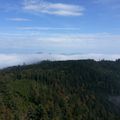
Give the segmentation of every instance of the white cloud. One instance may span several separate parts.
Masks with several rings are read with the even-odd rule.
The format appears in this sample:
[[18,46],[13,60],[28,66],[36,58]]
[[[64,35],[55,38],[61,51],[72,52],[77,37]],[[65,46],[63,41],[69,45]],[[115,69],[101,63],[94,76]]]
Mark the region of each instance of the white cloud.
[[15,29],[20,30],[38,30],[38,27],[33,27],[25,26],[23,27],[18,27]]
[[22,27],[18,27],[15,29],[20,30],[32,30],[36,31],[37,29],[37,31],[42,30],[80,30],[80,28],[70,27],[32,27],[28,26],[24,26]]
[[51,61],[60,60],[58,61],[64,60],[62,61],[67,60],[74,60],[87,59],[102,60],[102,59],[109,60],[115,60],[119,58],[120,58],[120,54],[72,54],[74,55],[70,54],[72,55],[58,54],[47,54],[44,53],[40,54],[0,54],[0,68],[1,68],[17,65],[23,65],[24,63],[29,64],[39,62],[45,60],[53,60]]
[[39,0],[25,0],[23,8],[25,10],[37,13],[43,13],[55,15],[66,16],[79,16],[83,15],[83,13],[85,9],[84,7],[77,5],[67,4],[59,3],[43,2],[42,0],[42,2]]
[[8,18],[7,20],[19,22],[27,22],[32,20],[25,18],[24,18]]
[[[5,48],[10,46],[13,47],[31,47],[38,47],[43,45],[43,48],[47,43],[48,45],[50,44],[62,46],[65,45],[63,46],[70,44],[68,45],[79,47],[83,47],[83,44],[88,46],[85,47],[93,46],[97,45],[97,46],[101,47],[105,45],[109,47],[109,46],[113,46],[112,45],[117,47],[118,43],[120,43],[120,35],[116,35],[107,33],[103,33],[89,34],[68,34],[64,33],[58,34],[54,33],[50,34],[41,34],[41,32],[40,31],[36,32],[32,31],[32,32],[17,34],[0,34],[1,35],[0,42],[0,46],[1,48],[5,47]],[[41,30],[43,29],[47,29],[51,30],[53,28],[40,28]],[[55,29],[59,29],[59,28],[57,28]],[[20,44],[19,45],[19,46],[16,45]],[[99,45],[102,44],[104,45]],[[26,27],[25,29],[27,29]]]
[[35,32],[34,34],[34,31],[30,32],[27,32],[23,31],[23,34],[7,34],[7,33],[2,35],[2,32],[0,35],[0,52],[4,51],[7,53],[11,53],[14,51],[17,53],[32,53],[41,51],[55,53],[66,53],[77,52],[77,51],[81,53],[98,53],[115,54],[119,54],[120,52],[120,35],[109,34],[107,33],[89,34],[78,34],[74,33],[74,34],[67,33],[63,33],[59,34],[54,32],[52,33],[42,34],[41,31]]

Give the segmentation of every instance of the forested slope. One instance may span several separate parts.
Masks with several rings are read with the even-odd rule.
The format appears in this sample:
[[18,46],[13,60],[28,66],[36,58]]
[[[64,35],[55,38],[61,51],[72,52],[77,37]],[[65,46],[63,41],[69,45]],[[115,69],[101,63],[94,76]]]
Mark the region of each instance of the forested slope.
[[0,120],[120,120],[120,90],[120,60],[114,61],[101,61],[97,62],[93,60],[79,60],[77,61],[56,61],[52,62],[48,61],[44,61],[36,64],[19,66],[12,67],[4,69],[0,71]]

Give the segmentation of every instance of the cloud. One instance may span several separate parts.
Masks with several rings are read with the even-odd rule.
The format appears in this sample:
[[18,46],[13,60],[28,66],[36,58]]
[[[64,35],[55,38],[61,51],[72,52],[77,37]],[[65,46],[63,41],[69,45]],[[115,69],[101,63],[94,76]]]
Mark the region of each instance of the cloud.
[[74,55],[70,54],[72,55],[62,54],[54,54],[43,53],[39,54],[0,54],[0,68],[2,68],[18,65],[23,65],[25,62],[25,64],[29,64],[39,62],[45,60],[49,60],[53,61],[60,60],[58,61],[70,60],[74,60],[87,59],[102,60],[102,59],[109,60],[115,60],[119,58],[120,58],[120,54],[93,54],[95,53],[91,54],[93,53],[89,54],[72,54]]
[[[111,45],[115,45],[117,46],[120,41],[120,35],[116,35],[107,33],[103,33],[89,34],[74,34],[70,33],[66,34],[62,33],[58,34],[59,33],[42,34],[41,31],[35,31],[37,30],[31,32],[18,34],[13,34],[1,33],[0,36],[1,36],[0,41],[0,47],[10,47],[8,46],[15,47],[35,47],[35,46],[37,47],[41,45],[42,46],[43,44],[43,46],[47,44],[54,45],[64,45],[68,44],[74,46],[79,46],[84,47],[81,45],[85,44],[86,46],[86,43],[88,47],[94,45],[99,45],[100,48],[100,43],[104,45],[103,46],[107,44],[108,48]],[[46,29],[50,30],[55,28],[53,28],[40,28],[40,30]],[[56,28],[57,29],[59,29],[60,28]],[[19,45],[19,46],[16,45],[20,44]],[[26,27],[25,29],[27,29]],[[109,46],[108,44],[109,42]]]
[[42,30],[80,30],[80,28],[72,27],[32,27],[28,26],[24,26],[22,27],[18,27],[15,29],[20,30],[32,30],[36,31],[37,29],[37,31]]
[[120,35],[111,34],[107,33],[86,34],[68,33],[60,33],[60,34],[53,32],[53,33],[51,32],[46,34],[44,33],[40,33],[43,31],[31,31],[33,32],[29,31],[25,32],[26,31],[22,31],[21,34],[2,34],[1,32],[0,37],[0,52],[9,53],[15,52],[16,53],[32,53],[42,51],[46,52],[59,53],[69,53],[79,51],[77,52],[84,53],[98,53],[115,54],[119,54],[120,52]]
[[11,21],[20,22],[26,22],[31,21],[31,19],[23,18],[8,18],[7,20]]
[[23,7],[23,9],[28,11],[38,13],[42,13],[54,15],[65,16],[79,16],[83,15],[83,13],[85,9],[84,7],[77,5],[67,4],[59,3],[43,2],[42,0],[42,2],[39,0],[25,0]]

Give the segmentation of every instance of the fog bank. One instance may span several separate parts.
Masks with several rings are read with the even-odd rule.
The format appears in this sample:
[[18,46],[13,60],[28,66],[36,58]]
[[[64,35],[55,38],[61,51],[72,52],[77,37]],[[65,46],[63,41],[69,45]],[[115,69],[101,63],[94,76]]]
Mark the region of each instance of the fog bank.
[[57,60],[61,61],[62,60],[72,60],[87,59],[93,59],[98,61],[99,60],[105,59],[106,60],[115,60],[119,58],[120,58],[120,54],[113,54],[115,55],[108,54],[110,55],[102,54],[55,54],[45,53],[42,53],[38,54],[0,54],[0,68],[3,68],[12,66],[16,65],[29,64],[34,63],[45,60],[49,60],[53,61]]

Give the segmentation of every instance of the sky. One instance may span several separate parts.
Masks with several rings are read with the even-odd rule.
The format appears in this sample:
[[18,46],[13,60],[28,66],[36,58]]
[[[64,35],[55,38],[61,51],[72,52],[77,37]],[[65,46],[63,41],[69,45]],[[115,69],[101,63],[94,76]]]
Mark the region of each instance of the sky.
[[120,54],[120,0],[0,0],[0,55],[6,57],[4,56],[9,56],[14,54],[18,55],[25,54],[47,53],[58,54],[77,54],[86,55],[91,54],[111,56],[115,56]]

